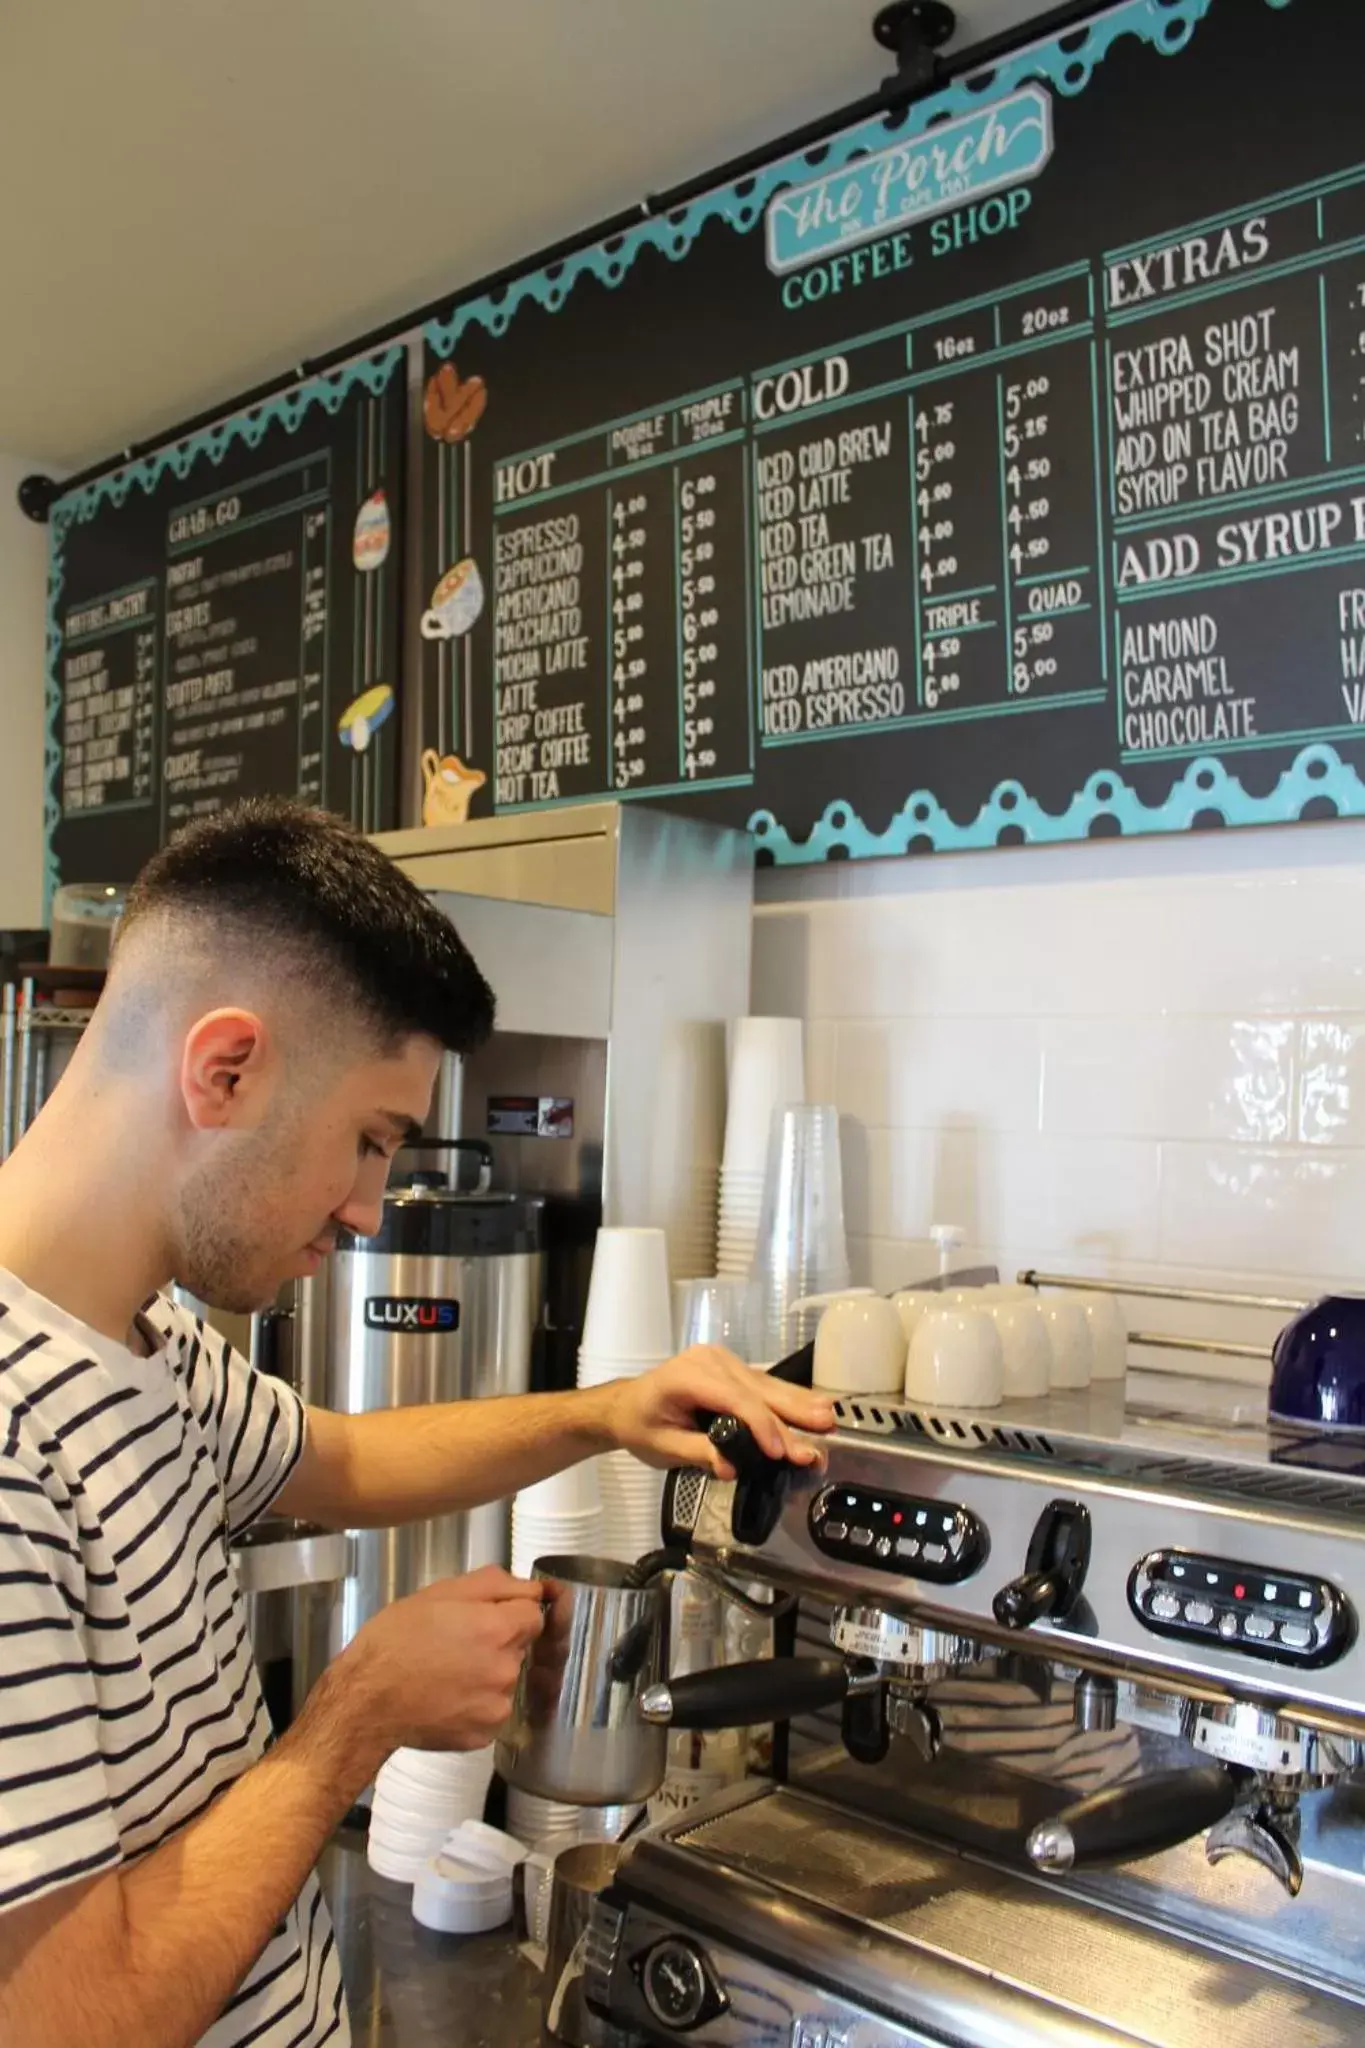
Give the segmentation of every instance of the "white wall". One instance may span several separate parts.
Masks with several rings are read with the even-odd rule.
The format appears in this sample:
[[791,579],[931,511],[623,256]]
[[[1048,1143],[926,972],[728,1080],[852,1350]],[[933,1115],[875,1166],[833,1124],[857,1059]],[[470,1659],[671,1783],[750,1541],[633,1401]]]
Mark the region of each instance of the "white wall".
[[[1024,1265],[1308,1296],[1333,1283],[1365,1288],[1365,827],[1347,824],[967,855],[760,875],[752,1008],[806,1017],[809,1093],[842,1108],[848,1225],[856,1277],[887,1289],[935,1268],[927,1233],[934,1220],[964,1224],[970,1247],[1012,1271]],[[1132,1315],[1135,1327],[1265,1333],[1264,1320],[1156,1307]]]
[[37,927],[43,923],[43,771],[44,667],[47,529],[28,520],[19,510],[15,495],[20,479],[41,464],[0,453],[0,928]]

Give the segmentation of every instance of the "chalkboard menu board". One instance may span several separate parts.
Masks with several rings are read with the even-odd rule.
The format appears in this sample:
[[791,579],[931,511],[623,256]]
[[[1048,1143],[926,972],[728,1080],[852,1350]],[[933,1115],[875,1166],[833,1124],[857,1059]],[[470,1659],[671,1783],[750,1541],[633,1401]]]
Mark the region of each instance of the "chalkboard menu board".
[[1365,8],[1356,0],[1129,0],[913,104],[482,297],[458,301],[425,335],[423,751],[427,821],[612,795],[652,798],[751,826],[766,858],[790,861],[1365,813]]
[[294,794],[348,816],[366,829],[386,829],[399,821],[400,764],[396,710],[400,670],[406,351],[398,347],[307,383],[59,498],[52,511],[48,635],[49,677],[48,819],[51,879],[123,882],[180,826],[244,795]]

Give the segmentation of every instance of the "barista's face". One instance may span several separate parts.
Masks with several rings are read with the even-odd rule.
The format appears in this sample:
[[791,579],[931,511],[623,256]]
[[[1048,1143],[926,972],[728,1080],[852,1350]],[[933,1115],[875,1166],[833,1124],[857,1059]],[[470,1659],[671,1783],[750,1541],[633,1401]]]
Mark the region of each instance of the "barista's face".
[[419,1133],[429,1109],[441,1055],[436,1041],[415,1035],[380,1056],[367,1049],[347,1058],[292,1064],[273,1052],[253,1070],[249,1056],[237,1069],[230,1114],[219,1127],[196,1137],[196,1160],[181,1186],[177,1279],[207,1305],[243,1314],[272,1304],[286,1280],[316,1273],[342,1228],[363,1236],[378,1230],[392,1157],[402,1143]]

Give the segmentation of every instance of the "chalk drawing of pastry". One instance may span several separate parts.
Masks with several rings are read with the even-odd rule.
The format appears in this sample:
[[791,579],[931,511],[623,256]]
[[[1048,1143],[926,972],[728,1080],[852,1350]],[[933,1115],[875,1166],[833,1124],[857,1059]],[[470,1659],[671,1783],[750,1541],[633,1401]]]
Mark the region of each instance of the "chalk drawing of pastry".
[[425,826],[467,823],[471,797],[486,784],[487,777],[482,771],[468,767],[455,755],[440,756],[430,747],[420,756],[425,785],[422,817]]
[[448,361],[427,382],[424,398],[424,420],[427,432],[433,439],[450,443],[460,443],[472,433],[482,417],[488,401],[487,387],[482,377],[476,376],[461,380],[455,364]]
[[392,538],[392,524],[384,489],[378,488],[362,503],[356,517],[353,538],[353,563],[358,572],[371,572],[380,568],[389,554]]
[[368,749],[372,736],[390,717],[394,708],[394,692],[390,686],[381,684],[368,689],[348,706],[338,722],[338,735],[343,745],[361,754]]
[[430,608],[422,614],[421,632],[424,639],[439,640],[456,638],[469,631],[482,612],[485,601],[485,588],[476,561],[466,557],[445,573],[433,591]]

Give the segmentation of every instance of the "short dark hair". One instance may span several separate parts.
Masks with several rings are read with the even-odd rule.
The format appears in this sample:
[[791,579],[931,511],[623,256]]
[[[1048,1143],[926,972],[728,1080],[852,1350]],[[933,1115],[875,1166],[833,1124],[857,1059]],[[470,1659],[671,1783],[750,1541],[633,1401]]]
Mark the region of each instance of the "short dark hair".
[[189,826],[147,862],[130,891],[118,938],[155,914],[192,915],[259,948],[295,954],[312,979],[341,984],[385,1039],[422,1032],[458,1054],[476,1050],[493,1029],[496,1000],[454,926],[380,850],[339,817],[286,800],[253,798]]

